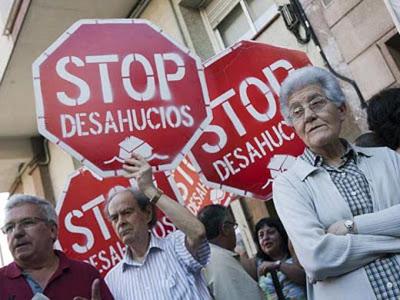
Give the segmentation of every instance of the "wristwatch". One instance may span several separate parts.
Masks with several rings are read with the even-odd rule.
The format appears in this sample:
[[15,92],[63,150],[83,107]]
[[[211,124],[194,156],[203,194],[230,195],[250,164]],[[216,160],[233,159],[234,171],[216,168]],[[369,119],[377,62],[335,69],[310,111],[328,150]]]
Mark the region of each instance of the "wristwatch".
[[150,203],[155,205],[161,197],[163,195],[163,191],[157,188],[155,195],[150,199]]
[[352,220],[345,220],[344,225],[347,229],[348,233],[354,233],[354,221]]

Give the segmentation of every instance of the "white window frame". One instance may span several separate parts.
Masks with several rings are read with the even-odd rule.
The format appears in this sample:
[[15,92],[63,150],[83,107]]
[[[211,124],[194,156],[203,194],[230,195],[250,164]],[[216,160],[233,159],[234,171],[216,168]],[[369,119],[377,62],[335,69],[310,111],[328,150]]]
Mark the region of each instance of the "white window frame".
[[[395,10],[400,10],[400,4],[398,4],[392,0],[384,0],[386,6],[389,12],[396,27],[398,32],[400,33],[400,21],[397,14],[396,16],[396,14]],[[393,6],[397,5],[396,8]]]
[[[252,40],[274,20],[279,14],[278,6],[274,2],[255,22],[251,17],[249,9],[247,3],[243,0],[239,0],[238,3],[241,7],[250,28],[251,29],[238,38],[237,42],[243,40]],[[225,45],[221,35],[218,29],[219,24],[233,11],[237,4],[233,6],[223,19],[220,20],[216,25],[212,26],[208,18],[207,13],[205,9],[200,10],[200,13],[208,33],[211,38],[212,45],[215,52],[219,52],[232,45]]]
[[7,13],[3,16],[4,20],[4,28],[2,28],[2,35],[9,36],[12,34],[15,24],[16,20],[18,16],[19,10],[23,2],[22,0],[15,0],[7,2],[8,5],[4,7],[9,10],[1,12],[5,13],[3,12]]
[[22,27],[23,21],[27,13],[31,0],[11,0],[8,2],[3,2],[1,9],[2,17],[0,28],[0,51],[1,55],[0,60],[0,83],[2,82],[7,66],[12,55],[13,50],[19,33]]

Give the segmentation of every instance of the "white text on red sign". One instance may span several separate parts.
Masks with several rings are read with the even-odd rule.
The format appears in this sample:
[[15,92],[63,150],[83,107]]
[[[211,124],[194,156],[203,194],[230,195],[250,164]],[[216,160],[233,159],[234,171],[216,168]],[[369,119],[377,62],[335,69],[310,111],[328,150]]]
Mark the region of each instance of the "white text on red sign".
[[[224,154],[222,158],[213,162],[213,166],[221,180],[223,181],[236,174],[250,165],[254,163],[257,158],[261,159],[269,153],[267,151],[273,152],[275,148],[282,146],[283,142],[293,140],[295,136],[293,132],[287,133],[284,130],[287,125],[284,120],[273,126],[271,130],[266,130],[259,135],[248,141],[240,147],[236,147],[233,151]],[[266,82],[254,77],[248,77],[243,79],[238,87],[239,93],[239,97],[243,106],[254,119],[260,122],[264,123],[269,121],[275,117],[277,112],[277,102],[273,93],[279,96],[280,85],[276,77],[273,72],[280,68],[286,69],[289,74],[293,70],[293,66],[286,60],[281,59],[262,69]],[[231,88],[215,99],[211,103],[212,108],[221,105],[239,136],[245,136],[247,132],[242,120],[240,119],[229,101],[229,99],[237,95],[235,89]],[[202,149],[206,152],[211,153],[218,153],[227,145],[228,137],[223,127],[216,125],[211,125],[206,128],[205,132],[212,132],[218,136],[218,143],[213,145],[206,143],[202,145]],[[247,91],[250,86],[255,86],[263,93],[268,104],[268,110],[265,112],[261,112],[256,109],[248,96]]]
[[[79,95],[75,98],[68,96],[65,91],[57,91],[57,99],[65,106],[78,106],[87,103],[91,97],[91,88],[85,80],[68,71],[67,67],[71,64],[78,68],[83,68],[90,64],[98,64],[99,73],[102,95],[102,101],[106,104],[111,104],[115,101],[108,66],[109,64],[120,63],[120,78],[126,95],[134,101],[149,101],[154,100],[158,82],[159,93],[161,100],[168,102],[172,99],[170,84],[174,82],[178,82],[184,78],[186,71],[184,60],[176,53],[155,53],[153,58],[155,66],[154,70],[150,60],[140,53],[131,53],[122,58],[116,54],[87,56],[83,59],[76,56],[66,56],[59,59],[56,65],[56,72],[60,78],[76,86],[79,90]],[[170,105],[166,107],[161,106],[148,108],[111,111],[104,113],[97,112],[68,114],[61,114],[60,119],[63,138],[69,138],[76,135],[80,136],[95,135],[112,133],[131,132],[137,130],[144,130],[148,128],[155,130],[168,128],[189,127],[193,126],[194,120],[190,112],[191,108],[187,105],[177,106]],[[141,91],[134,87],[134,83],[139,71],[144,73],[146,80],[146,87]],[[166,73],[165,62],[173,63],[176,67],[175,73]],[[133,75],[132,68],[134,64],[138,70]]]

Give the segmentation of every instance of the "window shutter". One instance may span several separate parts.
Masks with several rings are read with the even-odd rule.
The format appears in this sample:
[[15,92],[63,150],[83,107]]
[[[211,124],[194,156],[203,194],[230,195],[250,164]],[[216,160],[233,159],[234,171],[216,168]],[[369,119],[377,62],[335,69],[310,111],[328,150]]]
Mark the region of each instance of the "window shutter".
[[239,0],[214,0],[205,8],[205,12],[212,28],[215,29],[222,19],[226,17],[230,12],[239,2]]

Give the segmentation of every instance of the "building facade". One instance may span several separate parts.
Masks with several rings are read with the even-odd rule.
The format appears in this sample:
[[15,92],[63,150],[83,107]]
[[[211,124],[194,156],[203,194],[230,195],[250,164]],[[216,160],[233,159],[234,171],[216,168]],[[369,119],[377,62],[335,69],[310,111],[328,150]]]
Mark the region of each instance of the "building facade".
[[[0,167],[0,192],[37,194],[55,202],[63,190],[66,177],[79,166],[78,162],[54,145],[39,136],[37,130],[31,71],[31,65],[35,58],[75,21],[84,18],[143,18],[149,20],[164,30],[178,42],[193,50],[205,61],[237,41],[247,39],[299,50],[306,52],[314,65],[329,67],[344,78],[341,82],[348,100],[351,115],[346,122],[344,136],[351,140],[367,129],[363,107],[370,97],[382,89],[400,84],[400,59],[399,6],[395,0],[192,0],[22,0],[1,0],[0,5]],[[250,232],[253,224],[265,215],[274,213],[273,204],[253,199],[243,199],[232,204],[235,216],[245,234],[245,244],[249,252],[254,252]]]

